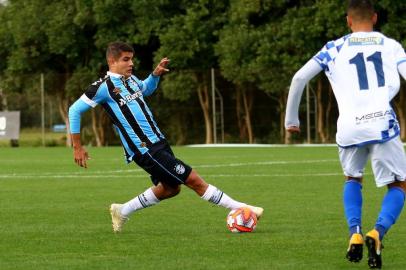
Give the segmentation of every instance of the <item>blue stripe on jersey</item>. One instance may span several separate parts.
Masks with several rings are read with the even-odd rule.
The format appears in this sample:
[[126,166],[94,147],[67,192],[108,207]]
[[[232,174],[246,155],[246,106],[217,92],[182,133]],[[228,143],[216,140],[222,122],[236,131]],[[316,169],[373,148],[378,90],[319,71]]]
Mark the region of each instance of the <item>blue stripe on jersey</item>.
[[326,44],[326,48],[327,50],[334,47],[335,46],[334,42],[331,41]]
[[406,59],[400,61],[399,62],[398,60],[397,65],[401,65],[399,64],[406,62]]
[[[152,115],[149,114],[145,103],[141,97],[134,100],[138,103],[139,107],[143,113],[145,118],[156,137],[160,140],[162,139],[159,132],[157,131],[157,127],[155,122],[152,121]],[[134,94],[135,92],[127,83],[123,85],[125,86],[125,88],[130,92],[128,93]],[[137,82],[137,86],[142,92],[142,90],[139,84]],[[143,132],[147,131],[144,128]],[[139,126],[142,128],[142,125]],[[136,80],[131,80],[134,81]],[[156,138],[154,138],[155,139],[156,141]]]
[[102,105],[105,110],[110,117],[114,124],[120,131],[122,136],[125,140],[124,141],[122,140],[123,147],[127,146],[126,151],[138,154],[141,154],[137,147],[132,139],[126,131],[126,130],[122,124],[121,121],[118,120],[117,116],[114,111],[109,104],[106,103],[102,104]]
[[126,132],[129,134],[135,134],[138,138],[140,140],[139,145],[143,144],[143,147],[152,145],[153,141],[146,135],[138,121],[135,116],[133,112],[128,104],[122,104],[120,99],[124,99],[120,93],[114,93],[115,86],[111,80],[106,81],[108,88],[108,92],[111,99],[116,103],[114,107],[112,107],[114,112],[118,115],[124,116],[119,118],[125,124],[122,126],[126,127]]
[[394,130],[394,134],[391,136],[388,135],[386,138],[384,138],[377,140],[366,141],[358,144],[349,145],[347,146],[343,146],[338,144],[339,147],[344,148],[359,147],[370,144],[383,143],[392,139],[398,136],[399,136],[400,132],[399,133],[399,128],[395,127]]

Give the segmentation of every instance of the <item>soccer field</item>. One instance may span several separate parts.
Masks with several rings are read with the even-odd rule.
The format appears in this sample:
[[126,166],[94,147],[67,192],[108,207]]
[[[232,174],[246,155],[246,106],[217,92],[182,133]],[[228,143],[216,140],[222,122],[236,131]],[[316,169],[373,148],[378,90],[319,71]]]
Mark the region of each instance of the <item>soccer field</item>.
[[[344,259],[347,246],[347,230],[341,202],[343,178],[338,161],[336,147],[219,148],[199,148],[177,147],[173,148],[178,157],[195,168],[209,182],[215,185],[234,198],[252,204],[262,206],[265,212],[254,233],[244,234],[232,234],[227,230],[225,219],[228,211],[203,201],[184,186],[179,196],[134,214],[119,235],[113,233],[108,208],[112,202],[124,202],[144,191],[151,183],[148,176],[134,164],[125,165],[121,147],[89,148],[91,158],[87,171],[74,165],[71,149],[61,148],[0,148],[0,269],[208,269],[368,269],[365,257],[360,264],[351,264]],[[403,213],[384,240],[383,261],[384,269],[404,269],[406,262],[404,247],[406,240],[406,217]],[[363,217],[364,231],[368,231],[374,224],[385,189],[376,189],[369,165],[364,185],[364,208]]]

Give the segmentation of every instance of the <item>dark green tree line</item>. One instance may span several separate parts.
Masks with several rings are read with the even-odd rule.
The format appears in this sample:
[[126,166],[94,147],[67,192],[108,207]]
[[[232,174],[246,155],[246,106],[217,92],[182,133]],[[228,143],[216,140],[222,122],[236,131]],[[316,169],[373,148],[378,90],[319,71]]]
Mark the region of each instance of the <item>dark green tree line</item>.
[[[349,32],[346,26],[344,1],[331,0],[230,0],[226,1],[204,0],[158,0],[153,2],[146,0],[78,0],[74,1],[20,0],[10,0],[0,5],[0,99],[16,94],[25,97],[37,91],[39,74],[44,73],[47,96],[56,102],[60,116],[67,124],[67,110],[70,104],[83,93],[87,85],[103,75],[107,69],[104,52],[109,41],[120,40],[132,44],[136,51],[136,75],[146,76],[160,58],[166,56],[171,59],[170,72],[162,81],[160,89],[150,101],[155,114],[163,119],[164,130],[169,130],[171,141],[177,143],[202,142],[211,143],[213,139],[212,113],[210,90],[211,84],[210,69],[216,67],[220,90],[225,94],[226,117],[235,128],[226,128],[229,140],[252,143],[258,141],[286,142],[290,139],[285,133],[283,125],[284,113],[289,84],[294,73],[328,41],[339,37]],[[331,90],[324,76],[319,76],[311,82],[317,113],[312,125],[320,143],[333,141],[336,106]],[[378,29],[406,45],[405,34],[406,19],[401,16],[406,7],[404,1],[383,0],[376,4],[380,15]],[[90,113],[83,126],[94,134],[96,146],[111,143],[113,134],[106,133],[106,127],[110,125],[106,115],[98,108]],[[406,98],[403,90],[395,100],[402,126],[406,125]],[[402,138],[406,138],[406,130],[402,129]]]

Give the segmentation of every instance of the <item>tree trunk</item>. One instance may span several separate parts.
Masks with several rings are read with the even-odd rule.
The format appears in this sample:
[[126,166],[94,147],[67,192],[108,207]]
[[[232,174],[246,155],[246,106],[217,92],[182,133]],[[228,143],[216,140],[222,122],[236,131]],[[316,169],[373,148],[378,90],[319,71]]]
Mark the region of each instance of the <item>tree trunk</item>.
[[98,147],[102,146],[104,142],[103,142],[100,134],[99,133],[100,130],[102,130],[104,129],[100,129],[100,122],[98,118],[97,117],[96,113],[96,109],[95,109],[91,110],[92,125],[92,129],[95,137],[96,142],[96,146]]
[[317,132],[320,139],[321,143],[326,143],[326,137],[324,127],[324,117],[325,113],[324,108],[322,96],[323,90],[323,86],[322,79],[320,78],[317,83],[316,95],[317,101]]
[[332,103],[333,101],[332,96],[333,94],[331,86],[329,85],[328,97],[328,101],[325,116],[325,129],[326,141],[330,141],[331,137],[329,136],[331,135],[330,128],[330,122],[332,107]]
[[70,128],[69,124],[68,111],[69,102],[67,99],[60,95],[59,94],[57,99],[58,105],[58,109],[62,119],[63,119],[66,126],[66,146],[70,147],[71,145]]
[[279,131],[281,142],[282,140],[284,144],[288,144],[292,143],[292,138],[291,133],[287,132],[285,128],[285,121],[287,97],[287,93],[280,93],[280,95],[278,99],[279,107],[279,119],[280,125],[279,123],[280,131]]
[[253,100],[253,96],[252,91],[248,90],[243,90],[242,93],[244,109],[244,118],[245,124],[247,131],[248,139],[248,143],[252,144],[254,141],[254,137],[251,120],[251,115]]
[[0,87],[0,97],[1,101],[0,106],[1,104],[0,110],[7,111],[8,111],[8,108],[7,97],[4,93],[2,89]]
[[213,135],[212,122],[210,118],[210,100],[208,90],[208,85],[207,81],[206,76],[202,75],[201,76],[197,75],[197,80],[199,83],[198,89],[197,89],[199,100],[203,113],[204,118],[206,135],[205,142],[206,144],[210,144],[213,143]]
[[246,137],[246,135],[245,130],[246,132],[245,124],[246,124],[243,120],[243,112],[241,98],[242,94],[240,89],[237,85],[236,90],[236,109],[237,123],[239,131],[239,135],[240,141],[243,141]]

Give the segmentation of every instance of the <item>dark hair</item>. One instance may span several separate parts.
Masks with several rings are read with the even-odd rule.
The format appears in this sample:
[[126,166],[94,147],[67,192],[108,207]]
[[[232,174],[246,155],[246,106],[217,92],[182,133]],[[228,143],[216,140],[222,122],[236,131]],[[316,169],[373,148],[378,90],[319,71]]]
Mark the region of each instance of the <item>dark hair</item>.
[[362,21],[369,20],[372,18],[375,13],[374,5],[373,5],[372,1],[368,0],[349,0],[348,3],[347,10],[347,14],[351,16],[354,19],[358,21]]
[[112,57],[116,60],[119,58],[122,52],[129,52],[134,53],[134,49],[131,46],[126,43],[118,41],[114,42],[109,43],[106,52],[106,59],[110,58],[108,57]]

